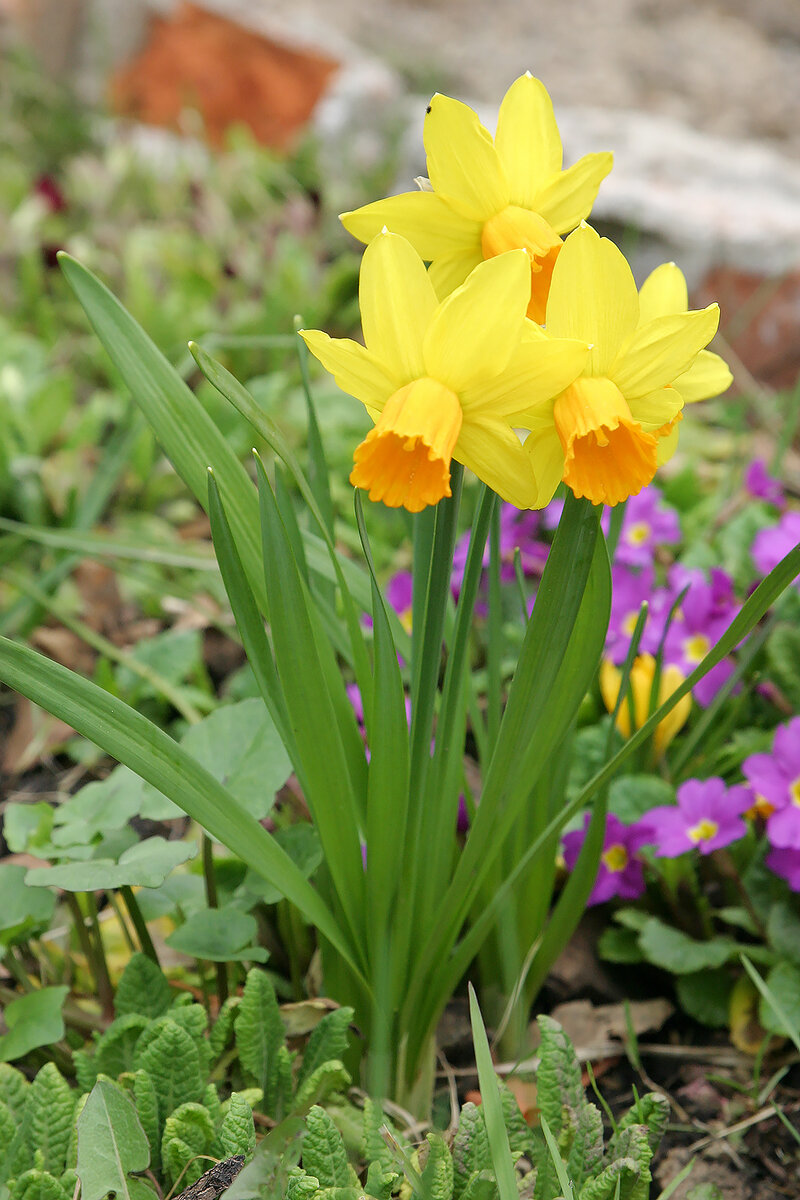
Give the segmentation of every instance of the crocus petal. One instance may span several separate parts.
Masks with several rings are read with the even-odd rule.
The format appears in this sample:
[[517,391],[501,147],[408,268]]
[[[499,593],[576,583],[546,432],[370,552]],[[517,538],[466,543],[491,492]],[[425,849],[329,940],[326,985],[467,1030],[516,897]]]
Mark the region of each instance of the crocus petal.
[[455,458],[461,462],[505,500],[521,509],[533,507],[537,492],[537,484],[532,471],[529,457],[525,453],[518,437],[507,423],[483,417],[473,420],[465,420],[453,453]]
[[629,405],[632,416],[641,423],[644,429],[652,432],[672,422],[683,407],[683,398],[676,389],[668,386],[663,386],[653,391],[634,399],[629,399]]
[[640,323],[644,324],[657,317],[687,312],[688,306],[688,290],[684,274],[674,262],[662,264],[649,274],[639,291],[640,315]]
[[726,362],[719,355],[703,349],[689,368],[674,380],[673,385],[682,395],[685,403],[692,403],[715,397],[724,393],[733,382],[733,376]]
[[588,217],[597,195],[600,185],[613,166],[613,155],[609,152],[598,152],[585,155],[569,168],[549,181],[536,196],[535,208],[549,223],[556,233],[563,234],[573,229]]
[[428,173],[433,189],[461,215],[480,221],[486,220],[509,203],[509,187],[491,136],[479,120],[477,114],[466,104],[437,93],[431,100],[425,121],[423,136],[428,165]]
[[369,351],[385,365],[401,386],[424,375],[423,338],[437,305],[437,298],[421,259],[405,238],[389,233],[381,233],[369,244],[363,256],[360,279],[359,296],[364,336]]
[[[556,396],[580,374],[586,362],[589,351],[584,343],[568,339],[557,339],[534,335],[530,337],[525,336],[502,373],[480,385],[463,389],[459,396],[465,412],[490,411],[493,416],[506,417],[520,413],[524,406],[546,401]],[[527,429],[524,417],[511,422]]]
[[406,238],[423,259],[431,260],[441,255],[470,251],[480,246],[481,223],[460,214],[438,195],[429,191],[414,191],[390,197],[342,214],[340,220],[349,233],[364,243],[368,243],[385,228]]
[[442,303],[431,320],[424,341],[424,360],[427,373],[457,393],[473,384],[490,379],[503,371],[520,339],[530,292],[530,272],[528,256],[522,249],[487,260],[474,269],[468,280]]
[[515,81],[508,90],[500,106],[495,141],[495,146],[506,175],[510,191],[510,203],[537,211],[536,196],[550,178],[562,170],[562,145],[550,97],[542,82],[527,73]]
[[364,403],[369,409],[380,411],[388,398],[397,388],[397,384],[386,370],[371,353],[358,343],[349,339],[332,339],[325,333],[315,330],[301,330],[300,334],[311,352],[332,375],[341,389]]
[[550,502],[562,478],[565,465],[564,451],[555,428],[551,427],[542,431],[529,433],[522,447],[529,456],[536,483],[536,495],[529,507],[535,508],[543,508]]
[[460,251],[438,257],[431,262],[428,275],[438,297],[444,299],[467,279],[473,269],[483,261],[483,257],[479,249],[472,251]]
[[595,375],[606,375],[621,346],[635,330],[638,319],[638,293],[629,265],[620,251],[610,240],[600,237],[590,226],[583,224],[567,238],[555,264],[547,306],[546,321],[548,333],[556,337],[576,338],[592,345],[588,372]]
[[640,326],[610,369],[611,377],[629,401],[670,383],[686,370],[715,334],[719,320],[719,308],[716,303],[703,310],[658,317]]

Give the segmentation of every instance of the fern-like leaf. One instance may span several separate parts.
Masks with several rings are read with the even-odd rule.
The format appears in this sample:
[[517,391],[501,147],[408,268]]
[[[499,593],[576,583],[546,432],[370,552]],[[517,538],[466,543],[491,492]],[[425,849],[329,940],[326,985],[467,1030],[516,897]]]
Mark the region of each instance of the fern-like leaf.
[[181,1176],[181,1188],[185,1189],[197,1181],[210,1164],[197,1156],[209,1154],[214,1138],[214,1127],[209,1113],[202,1105],[195,1103],[184,1103],[166,1119],[161,1147],[162,1169],[172,1184]]
[[322,1063],[305,1081],[296,1094],[293,1106],[295,1112],[302,1113],[313,1104],[320,1104],[337,1092],[345,1092],[350,1085],[351,1077],[341,1062],[330,1060]]
[[42,1169],[55,1175],[60,1175],[65,1168],[77,1097],[53,1063],[47,1063],[39,1071],[32,1084],[25,1106],[22,1124],[22,1135],[31,1155],[38,1149],[42,1154]]
[[209,1046],[213,1058],[218,1058],[228,1046],[232,1040],[235,1018],[240,1002],[240,997],[229,997],[220,1008],[217,1018],[209,1033]]
[[154,1173],[159,1172],[161,1164],[160,1151],[162,1122],[160,1118],[158,1096],[151,1076],[144,1069],[135,1071],[133,1086],[133,1098],[138,1118],[149,1144],[151,1157],[150,1166]]
[[235,1092],[231,1095],[228,1108],[214,1143],[213,1152],[217,1158],[227,1158],[241,1154],[248,1162],[255,1148],[255,1128],[252,1110],[246,1100]]
[[114,1004],[117,1017],[133,1013],[150,1018],[155,1018],[165,1013],[169,1007],[172,993],[166,978],[157,964],[143,954],[137,952],[129,960],[123,972],[117,987]]
[[47,1171],[37,1168],[32,1168],[21,1175],[9,1186],[9,1193],[12,1200],[72,1200],[71,1196],[67,1193],[60,1180]]
[[343,1058],[348,1046],[348,1029],[353,1017],[353,1008],[343,1007],[325,1014],[312,1032],[307,1044],[298,1073],[298,1087],[308,1078],[326,1061]]
[[421,1181],[423,1195],[431,1200],[452,1200],[454,1179],[453,1160],[449,1149],[441,1136],[434,1133],[428,1133],[426,1138],[428,1146],[428,1157],[422,1174]]
[[345,1146],[338,1130],[329,1114],[319,1106],[312,1106],[306,1119],[307,1130],[303,1143],[303,1166],[306,1172],[315,1177],[322,1188],[333,1187],[346,1187],[350,1185],[351,1179]]
[[454,1187],[453,1191],[455,1200],[459,1200],[473,1177],[484,1171],[492,1171],[491,1157],[483,1112],[474,1103],[468,1102],[463,1105],[453,1143]]
[[667,1126],[670,1113],[670,1105],[665,1095],[658,1093],[646,1093],[621,1118],[615,1132],[610,1141],[608,1152],[610,1158],[616,1157],[620,1134],[631,1125],[638,1124],[646,1126],[648,1131],[648,1140],[652,1153],[656,1152]]
[[278,1051],[285,1043],[284,1028],[273,985],[265,972],[253,967],[248,973],[235,1022],[235,1038],[241,1064],[250,1082],[261,1088],[264,1095],[264,1110],[274,1117],[278,1090]]
[[150,1042],[141,1056],[139,1065],[151,1078],[158,1100],[159,1115],[164,1121],[179,1105],[200,1101],[205,1087],[205,1081],[201,1073],[197,1046],[187,1031],[171,1021],[167,1021],[161,1028],[156,1038]]
[[20,1126],[30,1086],[25,1076],[17,1069],[6,1063],[0,1063],[0,1101],[6,1105],[14,1120],[15,1126]]

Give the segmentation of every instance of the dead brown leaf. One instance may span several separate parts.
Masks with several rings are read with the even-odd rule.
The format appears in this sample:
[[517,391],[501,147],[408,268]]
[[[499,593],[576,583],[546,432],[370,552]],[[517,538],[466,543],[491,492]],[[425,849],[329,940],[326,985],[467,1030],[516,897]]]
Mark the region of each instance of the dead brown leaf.
[[28,770],[75,732],[70,726],[40,709],[25,698],[20,696],[16,700],[14,724],[3,749],[2,768],[6,774],[13,775]]
[[[588,1000],[575,1000],[557,1006],[550,1015],[559,1022],[573,1043],[579,1056],[585,1056],[592,1047],[602,1047],[607,1050],[608,1041],[617,1040],[623,1043],[628,1035],[628,1018],[625,1007],[621,1004],[611,1004],[595,1006]],[[674,1011],[674,1007],[668,1000],[657,998],[643,1001],[631,1001],[627,1007],[632,1027],[637,1036],[661,1028]],[[538,1028],[534,1023],[531,1033],[538,1034]]]

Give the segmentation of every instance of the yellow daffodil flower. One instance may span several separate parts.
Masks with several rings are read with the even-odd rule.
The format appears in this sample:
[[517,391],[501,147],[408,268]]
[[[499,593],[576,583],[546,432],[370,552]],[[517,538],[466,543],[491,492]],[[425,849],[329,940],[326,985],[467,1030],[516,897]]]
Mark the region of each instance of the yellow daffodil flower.
[[640,304],[637,289],[627,261],[615,245],[584,224],[567,238],[555,266],[546,314],[546,336],[579,338],[592,346],[582,376],[550,401],[530,405],[512,417],[512,422],[531,431],[525,443],[539,485],[535,507],[546,506],[562,479],[577,497],[585,496],[596,504],[616,505],[651,482],[660,461],[659,442],[676,434],[685,396],[674,384],[685,377],[717,329],[720,308],[714,303],[704,310],[657,315],[640,323]]
[[406,239],[384,231],[365,249],[361,269],[359,295],[365,346],[349,339],[332,339],[321,331],[300,331],[307,345],[341,388],[363,402],[375,425],[355,451],[351,483],[368,490],[371,499],[416,512],[450,494],[450,463],[453,456],[503,497],[519,507],[529,507],[537,491],[531,463],[507,417],[531,397],[544,399],[567,386],[581,371],[589,351],[585,341],[548,339],[525,318],[530,286],[527,255],[519,249],[482,264],[444,302],[439,302],[422,260]]
[[494,140],[468,105],[437,93],[428,107],[423,132],[431,190],[406,193],[376,202],[340,216],[345,228],[361,241],[369,242],[384,226],[406,237],[422,258],[430,262],[431,277],[440,299],[462,283],[477,264],[516,247],[526,250],[530,263],[529,318],[542,323],[553,267],[562,245],[561,235],[575,228],[590,212],[600,184],[613,166],[611,153],[588,154],[566,170],[562,170],[563,149],[551,101],[544,85],[528,73],[514,81],[501,103]]
[[[651,709],[651,696],[655,679],[656,663],[653,655],[643,654],[635,658],[630,673],[630,688],[633,698],[633,727],[638,730],[648,719]],[[654,746],[657,756],[661,756],[666,748],[688,719],[692,702],[691,694],[687,693],[658,725],[654,735]],[[610,661],[604,659],[600,666],[599,680],[602,697],[609,713],[613,713],[619,694],[622,674],[620,669]],[[661,673],[657,697],[654,708],[658,707],[667,700],[684,680],[684,676],[675,665],[666,665]],[[620,707],[616,722],[617,727],[624,738],[631,737],[632,728],[628,697]]]

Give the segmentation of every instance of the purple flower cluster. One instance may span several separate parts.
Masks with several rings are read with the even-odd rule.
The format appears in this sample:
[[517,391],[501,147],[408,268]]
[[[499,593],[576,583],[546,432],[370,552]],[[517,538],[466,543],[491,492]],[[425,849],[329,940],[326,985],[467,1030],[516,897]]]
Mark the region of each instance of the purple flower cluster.
[[[549,546],[538,537],[543,527],[543,513],[537,510],[519,510],[509,503],[502,503],[500,510],[500,544],[501,578],[502,582],[510,582],[515,578],[514,557],[519,549],[521,566],[524,576],[537,579],[541,574],[549,552]],[[451,579],[451,589],[455,600],[460,593],[470,545],[471,531],[467,530],[456,544]],[[488,568],[490,559],[488,540],[482,561],[483,569]]]
[[[759,574],[765,577],[800,541],[800,511],[785,512],[776,526],[762,530],[756,536],[750,551]],[[800,576],[795,582],[795,586],[800,588]]]
[[[588,902],[595,905],[616,897],[629,900],[642,896],[645,887],[641,849],[649,846],[654,857],[672,858],[693,850],[705,855],[739,841],[747,832],[747,817],[763,822],[769,848],[765,861],[768,869],[785,880],[793,891],[800,891],[800,716],[777,728],[771,751],[750,756],[742,765],[745,783],[727,786],[721,778],[692,779],[679,786],[675,804],[656,807],[638,821],[625,826],[614,814],[609,814],[597,878]],[[565,862],[571,870],[575,865],[590,821],[587,814],[583,830],[568,832],[563,839]]]

